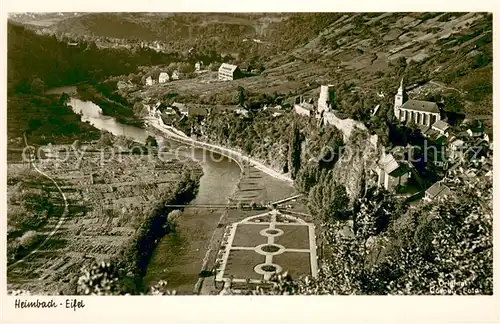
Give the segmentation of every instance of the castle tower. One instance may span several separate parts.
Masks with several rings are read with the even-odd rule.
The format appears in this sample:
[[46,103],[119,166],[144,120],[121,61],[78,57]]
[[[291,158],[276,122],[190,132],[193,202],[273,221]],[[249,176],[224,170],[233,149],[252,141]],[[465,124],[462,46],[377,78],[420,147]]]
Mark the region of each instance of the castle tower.
[[318,101],[318,114],[320,114],[324,111],[326,112],[330,111],[334,99],[334,95],[332,87],[332,85],[321,85],[319,98]]
[[404,78],[402,78],[398,90],[397,94],[395,95],[394,110],[395,115],[398,120],[402,119],[401,118],[400,113],[400,109],[399,109],[407,100],[407,96],[406,92],[404,88],[404,84],[403,82]]

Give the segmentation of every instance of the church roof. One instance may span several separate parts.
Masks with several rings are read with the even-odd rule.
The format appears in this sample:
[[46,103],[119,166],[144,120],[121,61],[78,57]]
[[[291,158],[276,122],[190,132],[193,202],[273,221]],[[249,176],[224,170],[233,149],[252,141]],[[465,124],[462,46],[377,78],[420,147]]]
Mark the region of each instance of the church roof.
[[423,101],[410,99],[403,104],[401,108],[425,112],[435,113],[439,113],[439,110],[437,104],[433,102]]

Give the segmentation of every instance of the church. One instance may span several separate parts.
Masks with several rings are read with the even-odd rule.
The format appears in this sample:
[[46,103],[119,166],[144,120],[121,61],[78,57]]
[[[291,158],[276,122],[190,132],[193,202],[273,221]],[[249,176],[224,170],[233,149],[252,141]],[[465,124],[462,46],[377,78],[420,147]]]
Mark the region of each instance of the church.
[[395,96],[394,109],[395,117],[401,121],[411,122],[412,121],[416,124],[430,127],[437,121],[441,119],[440,111],[436,103],[432,102],[416,100],[412,99],[408,100],[402,79],[396,95]]

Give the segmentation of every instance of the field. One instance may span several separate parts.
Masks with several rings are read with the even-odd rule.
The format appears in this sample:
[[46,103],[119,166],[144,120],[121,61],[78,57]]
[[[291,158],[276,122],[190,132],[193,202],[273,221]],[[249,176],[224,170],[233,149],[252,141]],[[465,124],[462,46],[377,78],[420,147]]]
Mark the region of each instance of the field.
[[[68,213],[63,212],[63,203],[57,191],[52,189],[48,197],[57,208],[52,209],[45,225],[37,230],[44,241],[42,245],[34,245],[32,253],[23,258],[10,260],[8,270],[8,290],[22,289],[43,294],[75,294],[75,287],[81,267],[86,263],[87,259],[98,260],[120,259],[122,255],[133,243],[134,235],[157,203],[165,198],[185,175],[193,172],[199,175],[201,171],[194,163],[185,162],[181,164],[166,153],[161,159],[152,155],[132,155],[126,154],[111,156],[102,155],[95,147],[84,146],[78,155],[69,146],[53,146],[50,155],[34,162],[38,169],[54,179],[61,189],[68,206]],[[19,203],[16,199],[16,193],[26,187],[25,175],[29,164],[11,162],[8,166],[8,177],[13,180],[8,185],[9,200],[8,207],[8,220],[10,225],[16,207]],[[13,244],[17,239],[13,234],[9,239],[8,245]]]
[[[344,92],[340,88],[345,85],[350,87],[349,92],[369,101],[373,105],[392,102],[392,94],[396,91],[400,78],[404,76],[412,98],[423,99],[435,96],[445,97],[445,109],[474,114],[491,114],[491,17],[477,13],[438,14],[412,13],[381,13],[376,15],[364,15],[346,14],[331,22],[319,35],[310,37],[303,43],[278,55],[268,57],[263,72],[254,76],[228,82],[217,81],[216,72],[202,74],[193,79],[180,80],[154,85],[133,93],[131,97],[162,99],[168,94],[177,95],[176,100],[186,103],[193,102],[214,105],[233,105],[238,103],[238,88],[243,87],[250,97],[258,101],[261,95],[277,96],[291,103],[297,94],[317,99],[320,84],[333,84],[337,93]],[[337,97],[339,102],[347,98]]]

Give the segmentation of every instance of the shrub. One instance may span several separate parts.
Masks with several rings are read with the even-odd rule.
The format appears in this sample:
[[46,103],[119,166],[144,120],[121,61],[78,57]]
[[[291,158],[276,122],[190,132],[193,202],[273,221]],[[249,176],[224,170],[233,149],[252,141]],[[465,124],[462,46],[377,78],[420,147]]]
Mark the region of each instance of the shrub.
[[23,234],[19,240],[19,245],[26,249],[28,249],[29,248],[38,242],[39,238],[39,236],[36,231],[32,230],[30,230]]
[[167,223],[166,225],[173,231],[175,231],[177,227],[179,218],[181,217],[182,213],[182,211],[178,209],[177,209],[170,212],[167,217]]

